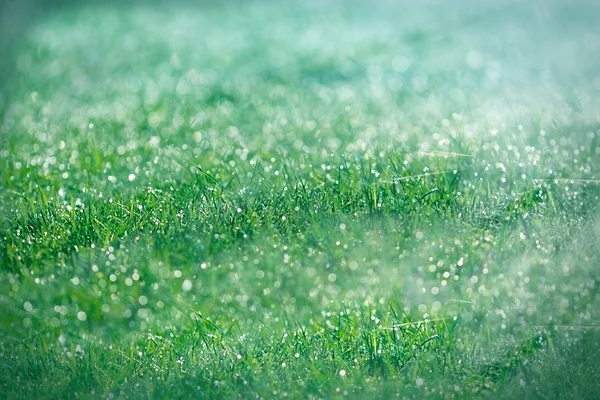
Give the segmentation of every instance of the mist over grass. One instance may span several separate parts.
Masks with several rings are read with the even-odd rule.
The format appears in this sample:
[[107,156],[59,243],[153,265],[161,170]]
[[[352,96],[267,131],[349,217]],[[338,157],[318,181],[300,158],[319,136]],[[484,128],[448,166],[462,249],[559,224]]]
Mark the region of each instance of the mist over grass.
[[44,17],[20,39],[13,62],[14,78],[3,96],[0,148],[0,393],[5,398],[83,397],[90,398],[306,397],[317,398],[464,397],[593,398],[597,392],[598,320],[600,109],[600,33],[596,25],[600,7],[594,4],[495,2],[461,3],[255,2],[119,6],[90,5],[61,9]]

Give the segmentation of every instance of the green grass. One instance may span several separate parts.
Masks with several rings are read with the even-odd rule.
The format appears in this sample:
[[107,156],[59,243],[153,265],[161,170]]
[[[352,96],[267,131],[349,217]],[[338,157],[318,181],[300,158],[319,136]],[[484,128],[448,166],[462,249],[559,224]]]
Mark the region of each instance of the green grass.
[[225,5],[66,8],[42,18],[15,47],[14,79],[3,86],[0,156],[0,398],[481,398],[595,398],[600,388],[597,382],[600,240],[600,104],[598,6],[542,3],[532,8],[510,3],[431,7],[353,2],[319,4],[254,2]]

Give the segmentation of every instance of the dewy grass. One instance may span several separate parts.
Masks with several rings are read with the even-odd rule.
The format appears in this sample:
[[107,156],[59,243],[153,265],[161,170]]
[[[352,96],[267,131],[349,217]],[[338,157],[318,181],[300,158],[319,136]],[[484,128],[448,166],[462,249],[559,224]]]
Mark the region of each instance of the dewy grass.
[[439,6],[346,3],[273,3],[257,1],[223,5],[81,6],[48,14],[15,46],[14,79],[3,86],[0,159],[0,398],[333,398],[596,397],[599,322],[598,317],[600,110],[598,6],[539,3],[535,9],[514,3]]

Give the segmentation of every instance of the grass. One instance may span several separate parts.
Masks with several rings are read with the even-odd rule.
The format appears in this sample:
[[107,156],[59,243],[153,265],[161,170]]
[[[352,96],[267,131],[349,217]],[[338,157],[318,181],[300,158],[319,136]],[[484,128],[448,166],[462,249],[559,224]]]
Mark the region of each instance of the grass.
[[356,398],[427,397],[594,398],[597,392],[598,306],[600,159],[597,63],[600,39],[594,24],[597,6],[548,3],[531,8],[511,3],[430,7],[355,3],[254,3],[127,7],[85,6],[63,9],[42,18],[16,46],[12,81],[4,84],[0,159],[0,398]]

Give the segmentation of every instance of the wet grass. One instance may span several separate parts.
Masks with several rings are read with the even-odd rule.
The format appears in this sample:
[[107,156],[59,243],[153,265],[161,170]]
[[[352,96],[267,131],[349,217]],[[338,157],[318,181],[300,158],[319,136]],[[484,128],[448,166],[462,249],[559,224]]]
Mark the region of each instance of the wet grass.
[[[599,12],[592,5],[568,7],[547,3],[534,12],[518,4],[442,7],[349,4],[271,4],[249,3],[161,9],[159,5],[114,10],[108,7],[64,9],[41,20],[20,42],[13,68],[17,77],[7,88],[0,131],[0,396],[4,398],[316,398],[593,397],[598,390],[593,360],[597,357],[598,270],[600,133],[597,65],[600,37],[589,15]],[[518,27],[524,17],[531,31]]]

